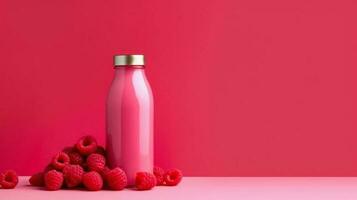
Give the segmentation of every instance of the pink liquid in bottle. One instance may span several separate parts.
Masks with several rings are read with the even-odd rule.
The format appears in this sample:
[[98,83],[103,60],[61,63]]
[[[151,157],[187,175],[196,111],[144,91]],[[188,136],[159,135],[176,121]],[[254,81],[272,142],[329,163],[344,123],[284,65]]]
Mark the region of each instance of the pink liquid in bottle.
[[153,169],[153,99],[151,89],[145,75],[144,66],[144,55],[119,55],[114,57],[115,73],[109,92],[107,99],[106,112],[106,127],[108,163],[110,168],[118,167],[122,168],[126,173],[128,178],[128,185],[131,186],[135,184],[135,177],[137,172],[143,171],[152,173]]

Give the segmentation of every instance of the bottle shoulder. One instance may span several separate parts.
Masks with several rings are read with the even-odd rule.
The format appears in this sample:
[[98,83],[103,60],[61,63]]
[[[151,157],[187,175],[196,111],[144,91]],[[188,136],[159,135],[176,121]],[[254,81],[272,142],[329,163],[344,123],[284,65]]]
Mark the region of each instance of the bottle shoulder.
[[110,88],[109,87],[108,99],[110,98],[119,99],[117,98],[128,99],[136,99],[134,98],[143,99],[152,99],[152,91],[150,86],[148,82],[145,77],[141,78],[133,78],[127,79],[119,77],[116,77],[112,82]]

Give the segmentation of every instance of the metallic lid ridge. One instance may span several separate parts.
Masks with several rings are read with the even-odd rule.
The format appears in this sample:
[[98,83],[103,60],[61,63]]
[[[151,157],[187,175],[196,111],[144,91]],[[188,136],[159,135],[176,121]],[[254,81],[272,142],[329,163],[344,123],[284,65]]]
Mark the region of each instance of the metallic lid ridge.
[[134,54],[126,55],[115,55],[114,58],[114,66],[118,66],[139,65],[145,65],[144,55]]

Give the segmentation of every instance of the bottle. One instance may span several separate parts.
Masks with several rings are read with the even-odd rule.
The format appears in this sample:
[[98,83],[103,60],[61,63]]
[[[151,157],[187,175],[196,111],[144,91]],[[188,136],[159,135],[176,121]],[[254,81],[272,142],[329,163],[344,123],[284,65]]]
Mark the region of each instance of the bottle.
[[107,99],[106,106],[106,139],[108,162],[109,168],[119,167],[124,170],[128,178],[128,186],[135,185],[135,177],[137,172],[153,172],[153,99],[151,89],[145,75],[145,70],[144,55],[116,55],[114,58],[114,78],[111,85]]

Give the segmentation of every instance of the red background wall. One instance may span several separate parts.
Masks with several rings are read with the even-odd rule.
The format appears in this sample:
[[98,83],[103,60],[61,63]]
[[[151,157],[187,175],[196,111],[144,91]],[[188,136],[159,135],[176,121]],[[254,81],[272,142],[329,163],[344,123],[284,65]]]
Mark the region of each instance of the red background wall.
[[147,57],[147,75],[154,91],[156,111],[155,132],[155,159],[157,164],[166,167],[179,167],[188,175],[222,176],[357,176],[357,109],[356,105],[357,95],[357,38],[357,4],[354,0],[313,1],[257,0],[192,0],[168,1],[164,0],[140,1],[109,0],[101,1],[67,0],[63,1],[26,0],[1,0],[0,5],[0,169],[13,168],[21,174],[29,174],[42,169],[54,153],[84,134],[94,134],[102,144],[104,140],[104,100],[113,74],[112,65],[112,56],[117,53],[144,53]]

